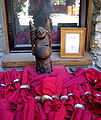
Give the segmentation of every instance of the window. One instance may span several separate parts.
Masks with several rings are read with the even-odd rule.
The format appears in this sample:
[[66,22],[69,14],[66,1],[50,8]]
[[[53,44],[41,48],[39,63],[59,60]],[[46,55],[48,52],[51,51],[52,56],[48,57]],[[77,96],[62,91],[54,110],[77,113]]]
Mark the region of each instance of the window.
[[62,26],[69,27],[67,26],[74,27],[86,26],[86,19],[87,5],[86,0],[5,0],[5,1],[7,16],[8,33],[10,50],[12,51],[31,50],[31,44],[29,30],[29,22],[30,20],[34,20],[34,22],[38,27],[38,25],[40,26],[44,24],[45,23],[44,18],[46,17],[50,19],[51,21],[50,25],[52,32],[52,44],[53,50],[59,50],[60,43],[59,36],[59,28]]

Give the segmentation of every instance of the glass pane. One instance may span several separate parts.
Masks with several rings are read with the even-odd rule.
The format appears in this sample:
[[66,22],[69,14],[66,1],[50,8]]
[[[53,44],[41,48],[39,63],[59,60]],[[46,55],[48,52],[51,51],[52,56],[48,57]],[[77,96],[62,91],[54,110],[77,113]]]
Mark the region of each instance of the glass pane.
[[15,33],[16,31],[15,35],[15,39],[14,43],[15,47],[20,47],[24,46],[22,47],[30,46],[30,40],[29,25],[29,21],[33,19],[31,18],[34,16],[29,15],[29,4],[30,6],[29,0],[13,0],[13,6],[15,21]]
[[51,12],[50,17],[52,21],[52,26],[53,28],[52,33],[53,39],[53,43],[59,43],[59,28],[63,26],[64,27],[75,27],[79,26],[79,18],[80,4],[80,0],[52,0],[52,4],[53,8],[52,13]]
[[[9,13],[8,16],[8,22],[9,26],[8,26],[10,33],[13,37],[10,37],[13,39],[14,43],[14,47],[27,47],[31,46],[30,42],[31,44],[29,29],[29,23],[30,19],[35,25],[36,26],[41,26],[46,27],[46,24],[51,28],[52,32],[52,41],[53,45],[59,45],[59,40],[60,42],[59,35],[59,30],[61,26],[69,27],[72,26],[79,26],[79,18],[80,4],[80,0],[9,0],[8,4],[9,8],[7,12]],[[48,24],[48,19],[50,20]]]

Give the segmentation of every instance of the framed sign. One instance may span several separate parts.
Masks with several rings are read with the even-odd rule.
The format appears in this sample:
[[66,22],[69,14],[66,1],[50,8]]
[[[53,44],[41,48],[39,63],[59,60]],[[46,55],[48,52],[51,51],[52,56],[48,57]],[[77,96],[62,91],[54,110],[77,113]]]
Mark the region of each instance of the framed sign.
[[61,57],[66,58],[76,58],[83,57],[85,52],[85,42],[86,28],[71,28],[61,27],[61,47],[60,51]]

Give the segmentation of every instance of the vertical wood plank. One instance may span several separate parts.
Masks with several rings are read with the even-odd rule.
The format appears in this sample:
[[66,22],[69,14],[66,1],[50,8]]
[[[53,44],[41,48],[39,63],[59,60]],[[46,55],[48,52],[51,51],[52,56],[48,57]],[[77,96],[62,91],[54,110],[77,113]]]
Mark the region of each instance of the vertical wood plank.
[[91,34],[92,24],[93,10],[93,0],[89,0],[88,2],[88,6],[87,19],[87,31],[86,44],[86,51],[89,51],[90,47],[90,42],[92,38],[91,39]]

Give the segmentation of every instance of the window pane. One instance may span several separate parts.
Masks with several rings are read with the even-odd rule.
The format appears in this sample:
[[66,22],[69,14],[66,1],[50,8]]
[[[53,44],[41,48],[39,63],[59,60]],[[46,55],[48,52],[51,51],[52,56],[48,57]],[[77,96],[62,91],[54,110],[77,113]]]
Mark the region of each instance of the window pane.
[[34,16],[29,15],[29,0],[18,0],[20,1],[16,0],[13,0],[13,6],[15,21],[15,33],[16,31],[15,36],[15,38],[14,43],[15,47],[26,46],[28,43],[28,45],[30,44],[30,40],[29,27],[29,21],[33,19],[31,18]]
[[29,21],[32,20],[36,27],[37,26],[41,26],[45,27],[47,21],[45,20],[48,19],[50,20],[49,25],[52,31],[52,40],[53,46],[58,46],[60,43],[59,34],[59,30],[61,26],[70,27],[76,27],[80,25],[80,2],[82,1],[78,0],[10,0],[6,0],[7,5],[8,21],[8,30],[10,38],[10,45],[13,45],[13,48],[17,48],[21,47],[24,49],[27,47],[31,47],[31,43],[29,31]]
[[53,10],[51,14],[50,13],[50,17],[52,21],[52,25],[53,29],[52,32],[53,36],[52,34],[54,40],[52,41],[55,43],[59,43],[59,35],[58,33],[59,27],[63,26],[68,27],[72,27],[79,26],[79,16],[80,12],[79,14],[80,8],[80,0],[52,0]]

